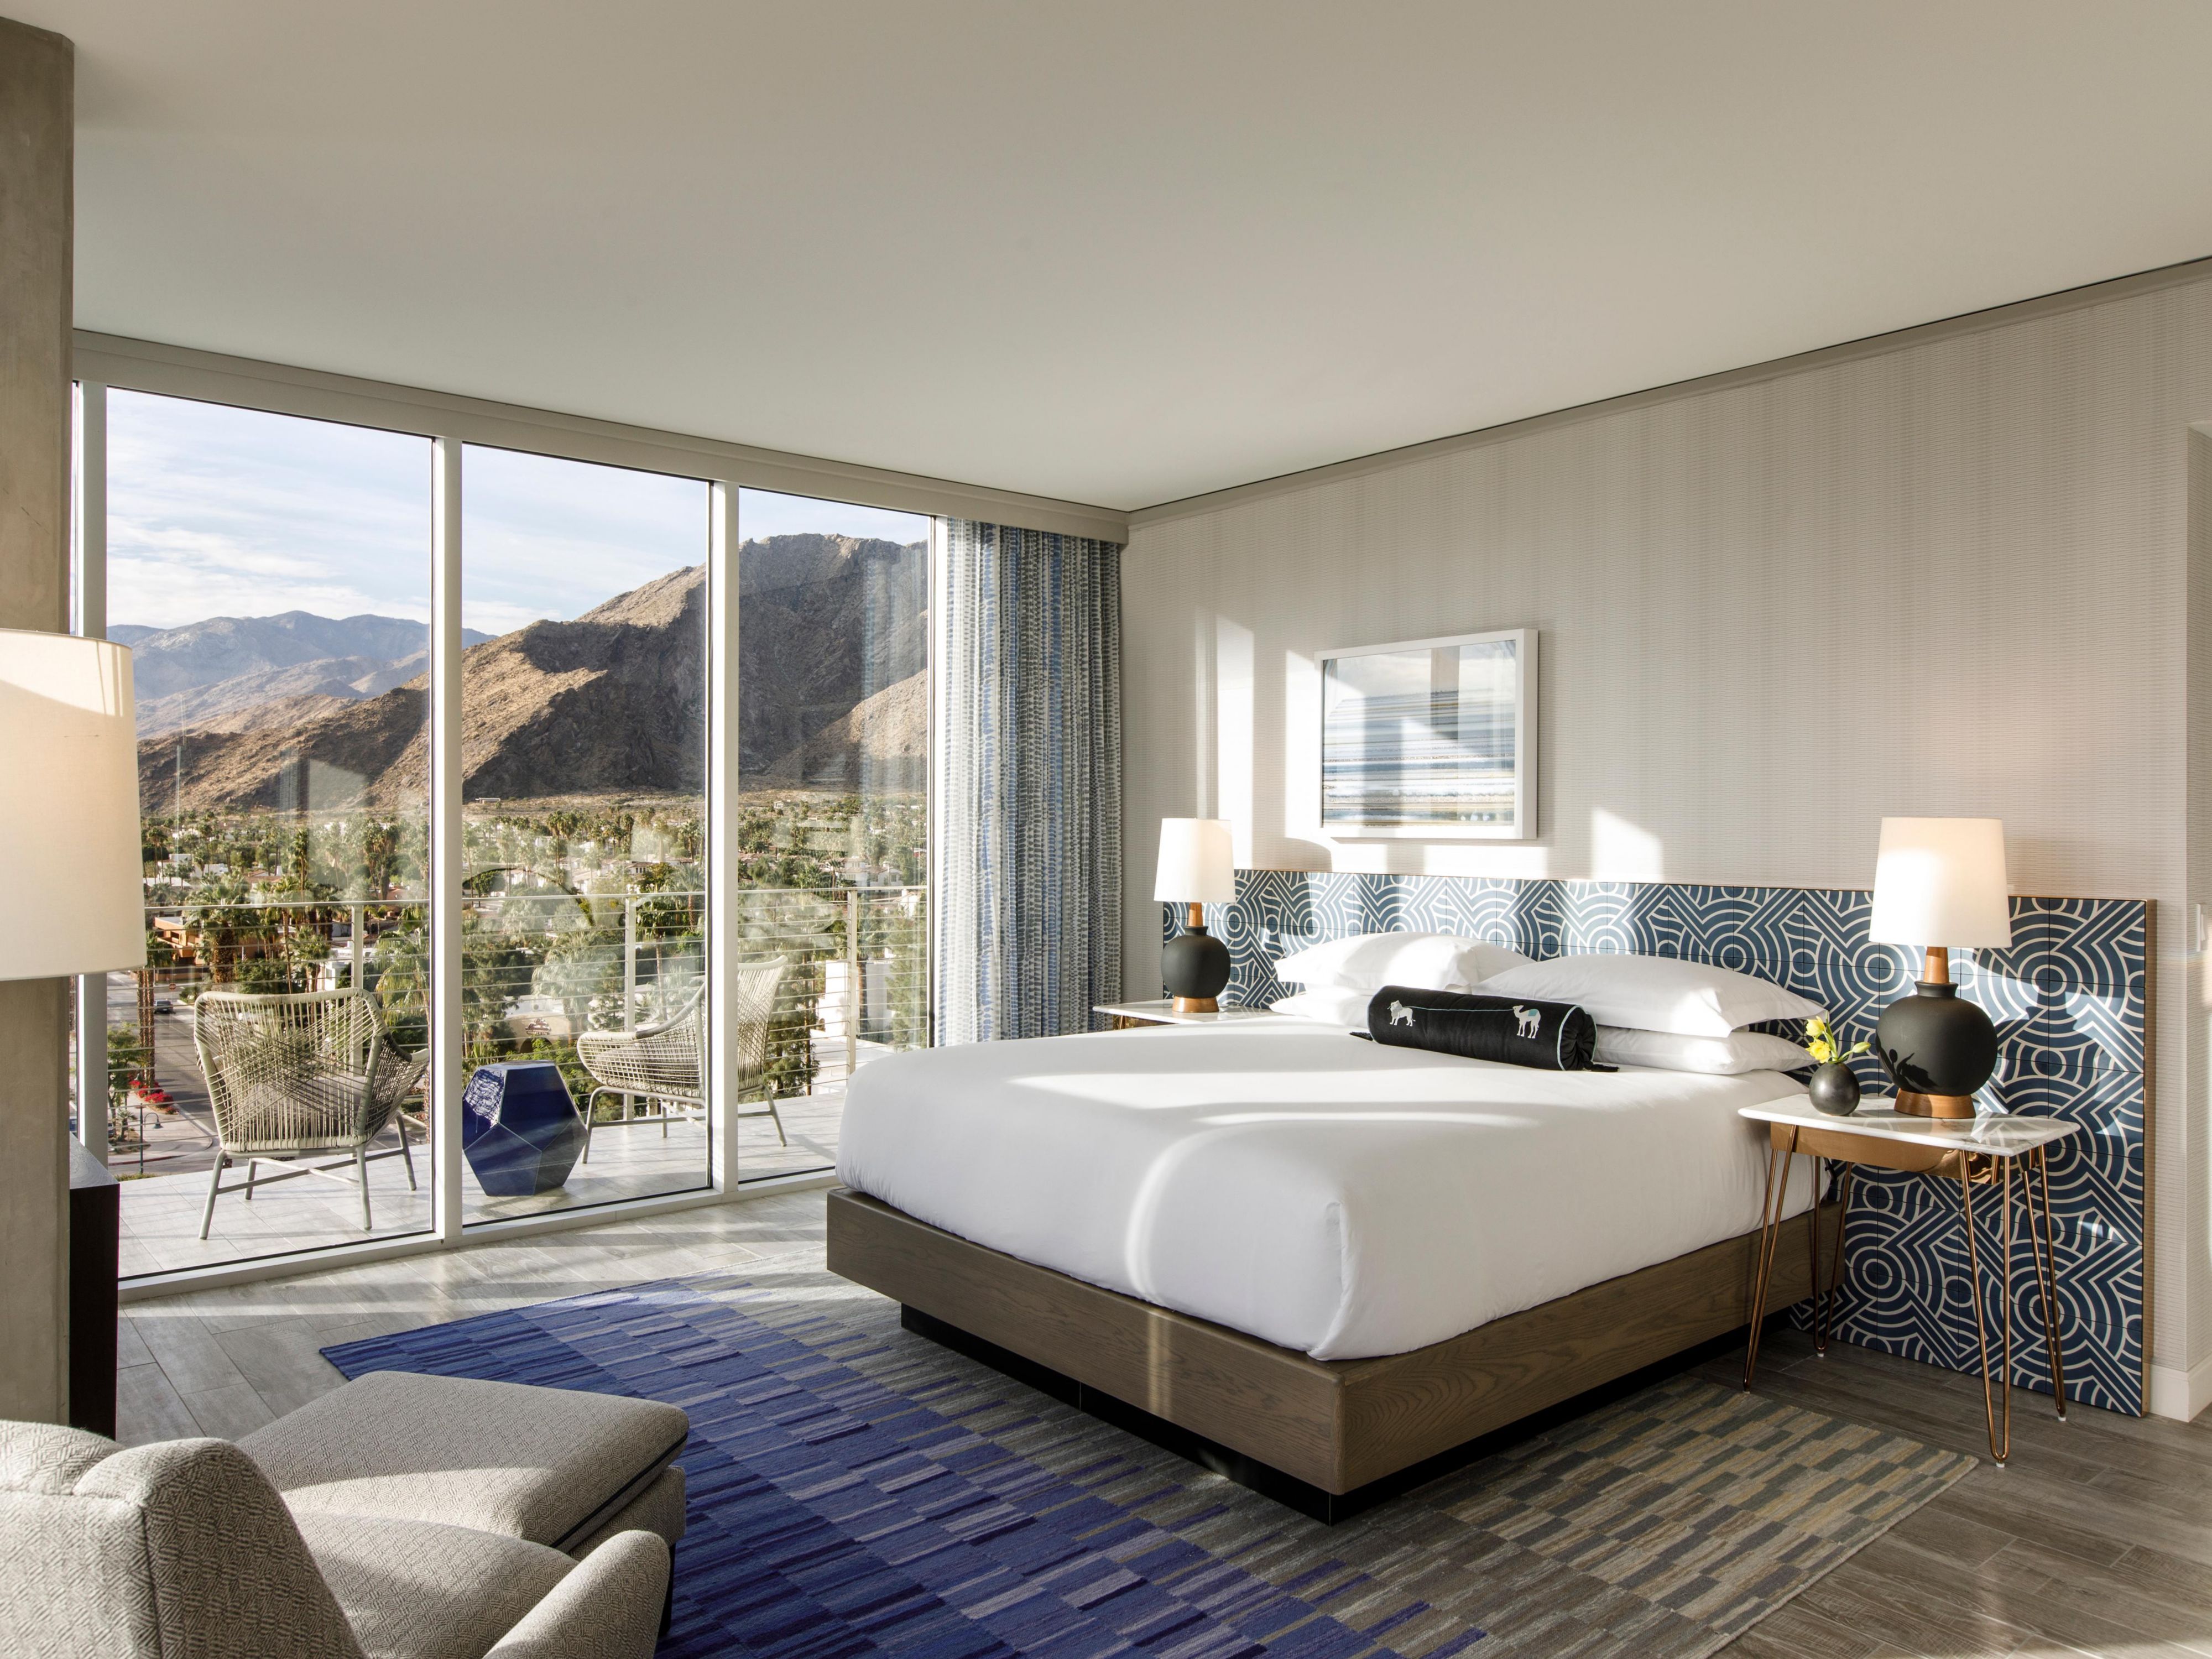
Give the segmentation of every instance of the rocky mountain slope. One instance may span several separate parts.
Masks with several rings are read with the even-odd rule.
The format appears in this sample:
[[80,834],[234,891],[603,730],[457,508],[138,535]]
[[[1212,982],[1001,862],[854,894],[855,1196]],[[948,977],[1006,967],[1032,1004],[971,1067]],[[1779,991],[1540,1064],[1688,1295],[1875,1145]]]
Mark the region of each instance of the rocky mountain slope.
[[[740,553],[741,772],[746,781],[818,787],[919,787],[925,734],[926,548],[831,537],[792,535],[746,544]],[[543,622],[470,647],[463,657],[463,786],[469,799],[696,791],[703,787],[704,571],[699,566],[658,578],[569,622]],[[220,717],[231,729],[196,728],[141,740],[141,792],[149,812],[186,808],[371,805],[417,811],[427,790],[426,678],[391,689],[338,702],[333,682],[271,676],[262,683],[278,695]]]
[[927,662],[927,546],[819,535],[789,535],[745,544],[740,554],[740,770],[747,781],[776,770],[779,763],[870,698],[922,671]]
[[927,781],[928,676],[920,672],[866,698],[759,774],[746,775],[747,787],[806,788],[817,791],[904,793],[921,790]]

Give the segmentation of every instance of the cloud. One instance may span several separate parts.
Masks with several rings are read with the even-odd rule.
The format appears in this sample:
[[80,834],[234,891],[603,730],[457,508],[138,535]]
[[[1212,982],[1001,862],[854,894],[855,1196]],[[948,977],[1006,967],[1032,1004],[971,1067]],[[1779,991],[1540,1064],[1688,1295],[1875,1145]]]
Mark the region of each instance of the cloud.
[[469,445],[463,455],[463,609],[465,625],[496,633],[538,618],[568,619],[653,578],[703,562],[708,551],[708,487],[704,482]]
[[[109,392],[109,613],[111,622],[171,628],[217,615],[268,615],[296,609],[333,617],[367,611],[427,620],[431,598],[431,443],[422,437],[114,389]],[[703,482],[471,445],[463,453],[464,624],[501,635],[540,618],[567,619],[669,571],[703,562],[708,550],[708,488]],[[908,544],[928,538],[927,517],[748,489],[739,493],[739,532],[746,538],[809,532],[878,538]]]
[[427,618],[429,597],[430,446],[427,439],[114,389],[109,393],[108,490],[109,620],[168,628],[218,615],[266,615],[296,609],[337,616],[368,611]]

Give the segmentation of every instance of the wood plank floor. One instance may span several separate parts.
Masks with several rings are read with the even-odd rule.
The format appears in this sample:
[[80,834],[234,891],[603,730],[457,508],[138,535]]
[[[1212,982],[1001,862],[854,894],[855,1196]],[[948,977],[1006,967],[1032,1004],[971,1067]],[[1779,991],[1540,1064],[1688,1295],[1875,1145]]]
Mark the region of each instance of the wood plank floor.
[[[2012,1462],[2002,1468],[1990,1462],[1979,1380],[1837,1343],[1820,1358],[1802,1334],[1779,1330],[1762,1344],[1759,1389],[1831,1416],[1881,1427],[1981,1459],[1980,1468],[1729,1646],[1730,1659],[1895,1659],[1895,1656],[2212,1656],[2212,1412],[2189,1425],[2074,1407],[2061,1425],[2045,1395],[2014,1394]],[[1700,1369],[1717,1383],[1741,1383],[1741,1352]]]
[[[1978,1656],[2212,1656],[2212,1413],[2189,1425],[2078,1408],[2062,1426],[2042,1396],[2015,1395],[2014,1463],[2003,1470],[1989,1464],[1976,1380],[1838,1345],[1822,1360],[1799,1334],[1778,1330],[1763,1348],[1760,1388],[1786,1401],[1981,1457],[1983,1467],[1731,1645],[1731,1659],[1978,1659]],[[334,1342],[671,1274],[720,1270],[750,1261],[818,1267],[823,1245],[822,1191],[763,1197],[422,1258],[137,1303],[126,1307],[119,1360],[121,1436],[131,1443],[196,1433],[236,1437],[342,1382],[317,1350]],[[1702,1368],[1717,1383],[1740,1380],[1741,1356]]]
[[819,1267],[823,1250],[823,1192],[818,1190],[761,1196],[425,1256],[359,1266],[277,1281],[184,1293],[125,1304],[118,1354],[118,1435],[127,1444],[197,1434],[234,1438],[342,1383],[344,1379],[318,1350],[332,1344],[671,1275],[726,1270],[749,1261],[803,1261]]

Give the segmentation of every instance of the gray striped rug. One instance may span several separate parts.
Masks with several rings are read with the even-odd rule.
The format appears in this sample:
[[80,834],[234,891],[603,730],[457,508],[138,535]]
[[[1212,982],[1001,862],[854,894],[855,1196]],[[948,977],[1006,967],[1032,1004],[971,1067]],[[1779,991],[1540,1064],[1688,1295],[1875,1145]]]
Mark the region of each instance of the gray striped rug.
[[748,1271],[632,1285],[328,1349],[348,1374],[388,1367],[605,1389],[671,1401],[691,1413],[690,1532],[678,1553],[674,1621],[664,1659],[744,1653],[757,1659],[1453,1659],[1458,1655],[1695,1659],[1721,1647],[1969,1471],[1974,1459],[1689,1377],[1673,1379],[1437,1480],[1334,1528],[1320,1524],[900,1328],[896,1305],[818,1270],[748,1264]]
[[[1444,1477],[1335,1527],[1325,1526],[902,1330],[887,1319],[866,1322],[884,1346],[854,1366],[908,1396],[951,1382],[958,1392],[930,1394],[931,1407],[1039,1467],[1070,1477],[1110,1455],[1129,1468],[1097,1489],[1102,1497],[1297,1595],[1407,1659],[1462,1647],[1471,1628],[1480,1628],[1480,1655],[1553,1659],[1698,1659],[1718,1650],[1972,1470],[1973,1458],[1688,1376],[1677,1377]],[[995,1421],[973,1414],[986,1397],[1006,1400]],[[1187,1532],[1182,1522],[1212,1511]]]

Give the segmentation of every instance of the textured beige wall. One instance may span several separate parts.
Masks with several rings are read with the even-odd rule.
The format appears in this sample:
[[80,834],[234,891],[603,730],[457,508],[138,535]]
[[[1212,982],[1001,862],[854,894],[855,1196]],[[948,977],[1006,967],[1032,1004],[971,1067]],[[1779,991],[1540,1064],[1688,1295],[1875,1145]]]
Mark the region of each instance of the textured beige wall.
[[[0,629],[66,630],[68,592],[73,52],[63,38],[0,19]],[[67,1092],[64,981],[0,981],[0,1418],[61,1420],[66,1416]]]
[[[2001,815],[2020,891],[2157,900],[2154,1364],[2173,1369],[2212,1352],[2212,1268],[2207,1262],[2203,1042],[2187,1043],[2187,708],[2212,701],[2189,672],[2190,422],[2212,416],[2212,277],[2202,277],[1716,388],[1697,389],[1382,467],[1138,521],[1127,556],[1127,982],[1133,995],[1156,981],[1158,916],[1149,899],[1158,817],[1200,811],[1237,822],[1240,863],[1266,866],[1861,886],[1870,884],[1878,820],[1884,813]],[[1316,648],[1526,624],[1542,629],[1540,839],[1515,844],[1335,843],[1317,833]]]

